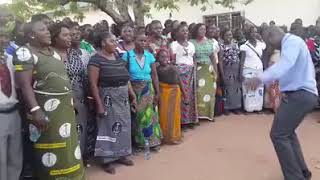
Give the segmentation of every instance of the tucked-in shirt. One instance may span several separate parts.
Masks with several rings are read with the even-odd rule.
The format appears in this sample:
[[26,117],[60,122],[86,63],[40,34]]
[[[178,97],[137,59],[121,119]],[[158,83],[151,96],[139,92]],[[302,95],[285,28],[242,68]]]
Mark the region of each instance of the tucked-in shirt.
[[132,51],[129,51],[122,56],[122,59],[128,63],[129,70],[131,78],[131,80],[146,81],[151,81],[152,64],[155,63],[155,59],[153,55],[149,52],[145,50],[144,53],[144,65],[142,68],[139,64],[136,58],[136,54],[134,50],[130,50]]
[[263,51],[266,47],[265,43],[258,41],[255,47],[247,41],[246,43],[240,46],[240,50],[245,52],[246,56],[244,64],[244,68],[249,68],[258,70],[259,69],[263,69],[263,64],[261,59],[262,57]]
[[186,47],[182,45],[176,41],[173,41],[170,47],[172,52],[176,59],[176,64],[180,65],[182,64],[189,65],[193,65],[194,63],[194,62],[193,58],[195,53],[195,49],[194,45],[190,42],[188,42],[188,46]]
[[2,92],[1,87],[1,82],[0,85],[0,109],[6,109],[10,108],[18,102],[15,89],[14,78],[14,72],[13,59],[11,55],[7,54],[5,54],[7,58],[5,64],[2,64],[8,67],[10,74],[9,76],[4,77],[0,77],[0,79],[5,78],[10,78],[11,84],[11,93],[10,97],[8,97]]
[[281,43],[281,56],[279,61],[264,72],[259,78],[266,84],[278,79],[280,84],[280,89],[282,92],[289,91],[305,90],[310,92],[316,95],[318,95],[317,87],[315,77],[315,72],[314,65],[312,61],[310,53],[307,46],[303,40],[299,37],[292,34],[286,34]]

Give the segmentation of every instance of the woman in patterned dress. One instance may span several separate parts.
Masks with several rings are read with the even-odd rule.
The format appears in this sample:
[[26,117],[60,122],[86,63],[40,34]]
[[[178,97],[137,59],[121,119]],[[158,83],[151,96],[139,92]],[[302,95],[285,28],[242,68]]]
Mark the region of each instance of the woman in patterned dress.
[[221,46],[220,56],[220,60],[219,64],[221,72],[221,79],[224,86],[224,93],[226,100],[225,105],[224,103],[225,114],[229,114],[230,110],[236,114],[239,114],[242,106],[242,93],[241,89],[242,85],[242,65],[240,62],[240,51],[237,44],[232,42],[233,36],[231,30],[225,29],[222,33],[223,43],[219,46]]
[[213,41],[206,39],[206,25],[199,23],[201,24],[197,24],[192,33],[192,38],[194,38],[190,41],[194,44],[195,48],[195,59],[197,63],[197,97],[198,119],[205,119],[210,121],[214,121],[215,98],[216,92],[217,65],[216,61],[217,57],[217,54],[214,46]]
[[[188,127],[193,128],[194,124],[198,122],[196,107],[196,95],[195,64],[194,60],[195,48],[192,43],[188,41],[189,32],[188,30],[188,26],[184,25],[180,25],[177,29],[176,35],[178,40],[171,43],[170,48],[173,64],[176,64],[177,69],[179,73],[180,78],[182,82],[182,89],[185,93],[185,96],[182,97],[181,108],[181,125],[188,125]],[[183,103],[187,101],[189,103]]]
[[118,44],[117,50],[120,56],[120,57],[128,51],[134,49],[134,28],[129,25],[130,24],[125,24],[125,25],[121,27],[121,32],[120,30],[121,35],[121,39],[119,43]]
[[27,106],[31,113],[30,117],[31,123],[29,127],[30,133],[30,140],[34,143],[33,147],[34,155],[33,165],[34,171],[34,177],[37,179],[55,180],[59,179],[84,180],[85,176],[82,163],[80,146],[78,140],[74,110],[72,99],[72,88],[63,61],[60,60],[60,56],[50,47],[51,43],[51,37],[46,25],[40,21],[37,21],[26,24],[25,33],[30,45],[20,47],[16,52],[14,58],[17,80],[20,86],[23,90],[23,96]]
[[79,135],[81,152],[85,154],[86,142],[86,133],[88,118],[88,113],[87,104],[85,104],[86,96],[84,91],[83,82],[85,74],[86,68],[89,58],[88,53],[84,50],[80,50],[80,34],[79,27],[76,23],[72,23],[68,26],[59,23],[50,26],[50,30],[52,41],[52,45],[62,58],[63,57],[68,58],[63,60],[71,83],[73,94],[73,98],[76,115],[77,124],[78,124],[77,128]]
[[162,35],[163,29],[163,27],[160,21],[156,20],[155,20],[150,23],[150,36],[149,34],[148,41],[149,51],[155,56],[160,49],[168,49],[168,42],[166,38]]
[[162,135],[159,120],[158,112],[157,108],[159,103],[159,82],[156,68],[155,57],[148,51],[144,49],[147,47],[147,38],[144,33],[140,33],[135,36],[135,49],[132,50],[123,55],[122,59],[128,63],[128,67],[130,74],[131,78],[131,83],[134,91],[137,98],[137,108],[133,124],[133,133],[135,146],[139,148],[145,147],[148,144],[154,150],[158,151],[160,147]]
[[131,143],[131,126],[130,107],[129,94],[132,101],[132,106],[135,106],[136,102],[134,93],[131,87],[128,83],[130,78],[127,68],[126,63],[122,61],[116,52],[117,45],[115,36],[107,32],[103,32],[98,34],[95,45],[99,50],[90,60],[88,67],[89,80],[91,92],[95,102],[97,114],[97,120],[98,134],[96,140],[94,155],[98,161],[100,163],[104,166],[104,170],[109,173],[115,174],[115,170],[113,163],[115,162],[129,166],[133,166],[133,162],[126,157],[132,154]]

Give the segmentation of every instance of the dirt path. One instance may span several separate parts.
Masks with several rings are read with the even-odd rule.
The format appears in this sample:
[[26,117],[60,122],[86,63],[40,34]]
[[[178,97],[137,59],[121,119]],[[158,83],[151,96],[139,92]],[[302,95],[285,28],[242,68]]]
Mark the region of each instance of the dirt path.
[[[283,180],[278,161],[269,137],[269,131],[272,121],[272,116],[262,115],[251,115],[247,116],[241,115],[236,116],[220,117],[216,123],[202,122],[200,127],[184,134],[184,143],[178,146],[164,146],[159,154],[153,154],[152,159],[147,161],[143,159],[143,154],[132,157],[135,163],[135,167],[130,167],[118,166],[116,175],[109,175],[103,172],[100,168],[94,167],[88,169],[87,174],[88,180],[187,180]],[[320,126],[317,122],[320,118],[320,113],[318,112],[307,117],[299,129],[298,132],[308,164],[313,173],[313,180],[320,180]]]

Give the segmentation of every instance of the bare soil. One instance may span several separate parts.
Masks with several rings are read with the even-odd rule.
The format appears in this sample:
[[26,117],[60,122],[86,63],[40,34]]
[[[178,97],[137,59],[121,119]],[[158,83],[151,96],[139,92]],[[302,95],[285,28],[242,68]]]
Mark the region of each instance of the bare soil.
[[[162,146],[160,153],[152,154],[151,160],[144,160],[143,154],[131,157],[135,163],[134,167],[117,166],[116,175],[111,175],[107,174],[99,167],[92,167],[87,169],[87,174],[88,180],[188,180],[283,180],[283,176],[269,136],[269,132],[272,122],[273,115],[232,115],[219,117],[215,123],[201,122],[201,126],[184,133],[184,141],[181,145],[173,146]],[[307,117],[303,123],[298,129],[298,133],[305,156],[310,169],[313,173],[313,180],[320,180],[320,124],[316,122],[320,120],[320,112],[315,112]]]

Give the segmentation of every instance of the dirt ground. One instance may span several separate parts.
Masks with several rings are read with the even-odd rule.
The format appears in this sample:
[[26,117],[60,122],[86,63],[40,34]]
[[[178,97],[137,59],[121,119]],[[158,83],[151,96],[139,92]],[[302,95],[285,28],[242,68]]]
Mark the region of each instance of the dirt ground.
[[[88,168],[87,173],[88,180],[188,180],[283,180],[279,164],[269,137],[269,130],[271,126],[273,116],[269,115],[239,115],[235,116],[225,116],[219,117],[215,123],[203,122],[195,130],[184,133],[184,143],[177,146],[163,146],[160,153],[152,155],[151,160],[144,160],[143,154],[131,157],[135,163],[135,167],[130,167],[118,166],[116,175],[109,175],[104,172],[98,167],[94,167]],[[316,122],[320,119],[320,112],[316,112],[308,116],[304,122],[299,128],[298,132],[305,156],[307,162],[313,174],[313,180],[320,180],[320,124]]]

